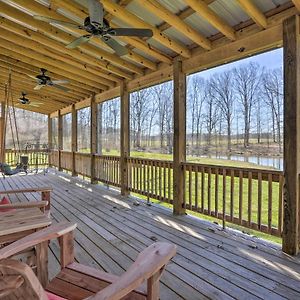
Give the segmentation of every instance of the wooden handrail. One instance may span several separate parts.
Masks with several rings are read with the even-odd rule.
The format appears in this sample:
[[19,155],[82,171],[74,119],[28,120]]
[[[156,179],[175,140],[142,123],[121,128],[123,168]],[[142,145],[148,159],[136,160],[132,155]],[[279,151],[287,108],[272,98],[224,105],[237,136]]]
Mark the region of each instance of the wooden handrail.
[[0,194],[9,194],[24,193],[41,192],[50,192],[54,190],[50,187],[37,187],[35,188],[22,189],[12,190],[6,190],[0,191]]

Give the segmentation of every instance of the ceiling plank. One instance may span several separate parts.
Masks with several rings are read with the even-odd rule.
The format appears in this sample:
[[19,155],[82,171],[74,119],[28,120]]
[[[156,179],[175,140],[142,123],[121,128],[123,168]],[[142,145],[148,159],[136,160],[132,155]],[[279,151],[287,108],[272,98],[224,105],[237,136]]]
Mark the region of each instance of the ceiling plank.
[[[20,71],[24,74],[29,74],[35,76],[40,73],[40,68],[34,66],[14,58],[6,56],[2,54],[0,54],[0,63],[4,64],[10,69]],[[70,81],[68,87],[70,87],[71,91],[72,92],[81,97],[86,97],[90,95],[90,91],[86,89],[86,86]],[[48,71],[48,75],[56,80],[62,80],[65,78],[57,74],[50,71]],[[0,52],[5,51],[13,56],[14,54],[3,48],[0,51]]]
[[[91,93],[92,92],[100,92],[100,89],[87,85],[79,81],[78,82],[79,78],[62,69],[54,67],[51,65],[46,64],[43,60],[36,59],[35,55],[31,50],[18,46],[17,45],[3,40],[0,45],[0,54],[4,55],[23,62],[33,65],[38,68],[44,67],[47,69],[52,71],[61,76],[65,79],[68,79],[78,86],[83,88]],[[26,50],[26,54],[28,54],[31,56],[24,55],[24,50]]]
[[102,3],[106,11],[110,12],[112,14],[117,18],[121,20],[134,27],[145,28],[152,29],[153,33],[153,39],[154,39],[166,47],[181,55],[186,58],[191,57],[191,53],[189,49],[188,49],[182,44],[173,40],[165,35],[159,30],[156,27],[152,26],[141,19],[137,16],[115,3],[109,0],[101,0]]
[[[96,75],[100,82],[109,87],[114,87],[115,83],[111,80],[104,77],[111,78],[107,73],[95,68],[88,64],[91,58],[86,55],[82,55],[64,47],[63,44],[52,40],[39,33],[33,31],[13,22],[9,20],[4,18],[0,18],[0,27],[10,31],[19,35],[23,37],[28,41],[28,39],[37,42],[42,45],[47,47],[43,47],[44,54],[50,56],[54,55],[54,58],[58,58],[58,55],[66,62],[72,65],[76,66],[80,68],[85,72],[91,73],[91,78],[96,77],[93,75]],[[77,59],[84,57],[84,64]],[[69,56],[71,56],[74,60],[70,60]]]
[[[176,15],[182,20],[183,20],[194,14],[196,12],[190,7],[188,7],[183,10],[177,13]],[[166,30],[172,26],[164,21],[162,24],[158,26],[158,29],[162,31]],[[205,3],[208,5],[214,2],[216,0],[205,0]]]
[[268,24],[267,23],[267,19],[264,15],[257,7],[253,2],[252,0],[237,0],[237,1],[243,10],[254,20],[257,25],[263,28],[266,28]]
[[[139,74],[143,74],[142,69],[131,63],[130,63],[116,55],[103,50],[90,44],[82,45],[78,49],[84,49],[94,51],[96,50],[96,54],[98,59],[106,60],[110,63],[121,67],[135,73]],[[13,10],[23,8],[23,12],[27,10],[36,15],[41,15],[65,21],[69,21],[69,19],[58,14],[50,8],[47,7],[34,1],[13,0],[8,3],[10,5],[13,3],[17,4]],[[75,39],[75,38],[64,32],[65,31],[60,30],[53,26],[44,22],[36,22],[38,23],[44,23],[44,25],[50,26],[52,33],[53,37],[59,38],[59,32],[62,36],[63,32],[66,38],[67,37],[69,43]],[[78,33],[83,35],[86,31],[74,30],[72,31],[75,32],[77,37]],[[0,12],[3,13],[2,5],[3,7],[5,3],[0,3]],[[39,30],[43,30],[39,26],[35,27]],[[19,20],[18,16],[15,20]],[[34,20],[30,15],[29,17]]]
[[236,39],[234,29],[230,26],[220,17],[202,0],[184,0],[184,2],[192,8],[195,12],[201,16],[208,22],[212,25],[227,37],[231,40],[235,40]]
[[149,11],[163,20],[164,20],[171,25],[181,33],[194,42],[199,45],[203,48],[207,50],[211,50],[211,42],[204,36],[198,32],[193,28],[187,24],[176,15],[174,14],[165,7],[155,0],[146,0],[148,1],[143,1],[143,7],[144,7]]
[[294,4],[298,11],[300,11],[300,0],[292,0],[293,4]]
[[[2,77],[8,78],[8,74],[11,72],[14,83],[15,84],[25,83],[26,85],[26,90],[29,91],[29,90],[34,91],[34,88],[37,84],[30,78],[25,74],[16,71],[3,68],[3,63],[1,63],[2,68],[0,69],[0,73]],[[76,95],[78,96],[73,95],[69,92],[67,93],[60,90],[51,88],[51,90],[43,88],[38,93],[41,95],[46,95],[54,97],[60,97],[64,98],[66,103],[71,103],[75,101],[73,100],[80,100],[80,96]]]
[[86,72],[81,72],[81,70],[68,64],[64,63],[60,60],[54,59],[54,56],[50,57],[45,55],[36,42],[29,40],[30,44],[24,39],[7,31],[2,29],[0,32],[1,42],[1,46],[12,51],[19,53],[20,58],[21,60],[23,55],[40,61],[40,65],[46,69],[52,69],[53,67],[60,70],[61,75],[66,76],[66,79],[70,79],[81,82],[91,87],[95,87],[101,90],[107,89],[107,87],[99,82],[94,81],[93,79],[86,75]]

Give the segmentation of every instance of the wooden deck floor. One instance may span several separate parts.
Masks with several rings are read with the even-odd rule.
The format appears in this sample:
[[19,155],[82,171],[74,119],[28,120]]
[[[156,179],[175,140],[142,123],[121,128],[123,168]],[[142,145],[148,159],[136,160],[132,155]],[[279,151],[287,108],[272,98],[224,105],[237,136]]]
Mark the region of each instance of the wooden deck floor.
[[[162,279],[161,290],[161,299],[296,299],[300,299],[300,259],[286,256],[280,251],[280,247],[228,230],[222,231],[220,227],[188,216],[174,217],[170,211],[157,205],[148,206],[142,203],[138,206],[133,205],[133,199],[124,199],[116,192],[100,186],[91,185],[62,173],[55,174],[51,171],[47,176],[41,175],[15,176],[1,181],[1,189],[10,189],[40,186],[51,186],[55,189],[52,194],[52,214],[54,222],[66,220],[77,222],[78,226],[76,233],[76,259],[80,262],[116,274],[120,274],[126,270],[140,251],[149,245],[155,240],[172,242],[178,245],[178,253],[169,265]],[[49,261],[51,276],[58,270],[58,247],[56,243],[52,243]],[[39,199],[39,195],[34,193],[11,198],[13,202]]]

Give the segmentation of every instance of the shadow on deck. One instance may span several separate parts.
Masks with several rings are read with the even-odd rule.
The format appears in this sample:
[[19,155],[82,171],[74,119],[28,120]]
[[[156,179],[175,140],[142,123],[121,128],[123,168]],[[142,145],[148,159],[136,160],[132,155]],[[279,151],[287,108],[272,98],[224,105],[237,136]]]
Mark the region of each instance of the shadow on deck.
[[[144,202],[140,201],[140,205],[134,205],[133,199],[122,198],[117,191],[110,190],[98,185],[92,185],[63,173],[56,173],[52,171],[46,175],[40,175],[14,176],[1,181],[1,189],[11,189],[41,186],[52,186],[51,206],[53,221],[57,222],[66,220],[75,222],[79,225],[76,234],[76,259],[81,263],[92,266],[111,273],[120,274],[128,268],[140,251],[155,241],[165,241],[174,243],[178,245],[177,255],[168,266],[166,271],[161,281],[161,299],[300,299],[300,257],[290,257],[281,252],[280,246],[253,238],[228,229],[224,231],[217,225],[189,216],[174,217],[171,211],[158,205],[147,206]],[[59,255],[59,249],[56,243],[52,243],[49,260],[50,277],[54,275],[59,269],[58,259]],[[37,193],[9,197],[13,202],[40,199]]]

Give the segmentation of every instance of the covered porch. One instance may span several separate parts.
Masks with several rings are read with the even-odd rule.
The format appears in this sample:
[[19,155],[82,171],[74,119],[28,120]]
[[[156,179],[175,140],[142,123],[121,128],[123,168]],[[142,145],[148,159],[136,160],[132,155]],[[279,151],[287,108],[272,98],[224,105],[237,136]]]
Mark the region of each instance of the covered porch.
[[[229,229],[222,230],[222,226],[214,224],[189,216],[174,216],[171,210],[154,204],[150,206],[141,201],[136,206],[136,199],[122,197],[117,191],[101,186],[92,184],[51,169],[47,175],[38,174],[34,175],[12,177],[1,181],[1,189],[18,189],[49,185],[53,186],[53,191],[51,195],[51,211],[54,222],[71,221],[78,223],[78,229],[75,236],[76,260],[81,263],[118,275],[123,273],[133,261],[140,251],[155,241],[167,241],[178,245],[177,255],[167,267],[161,281],[161,299],[294,299],[298,299],[300,295],[300,259],[284,254],[279,246]],[[58,245],[53,242],[50,246],[49,266],[50,276],[56,274],[59,269],[58,259],[59,255]],[[36,193],[11,196],[12,202],[39,200],[40,196]]]

